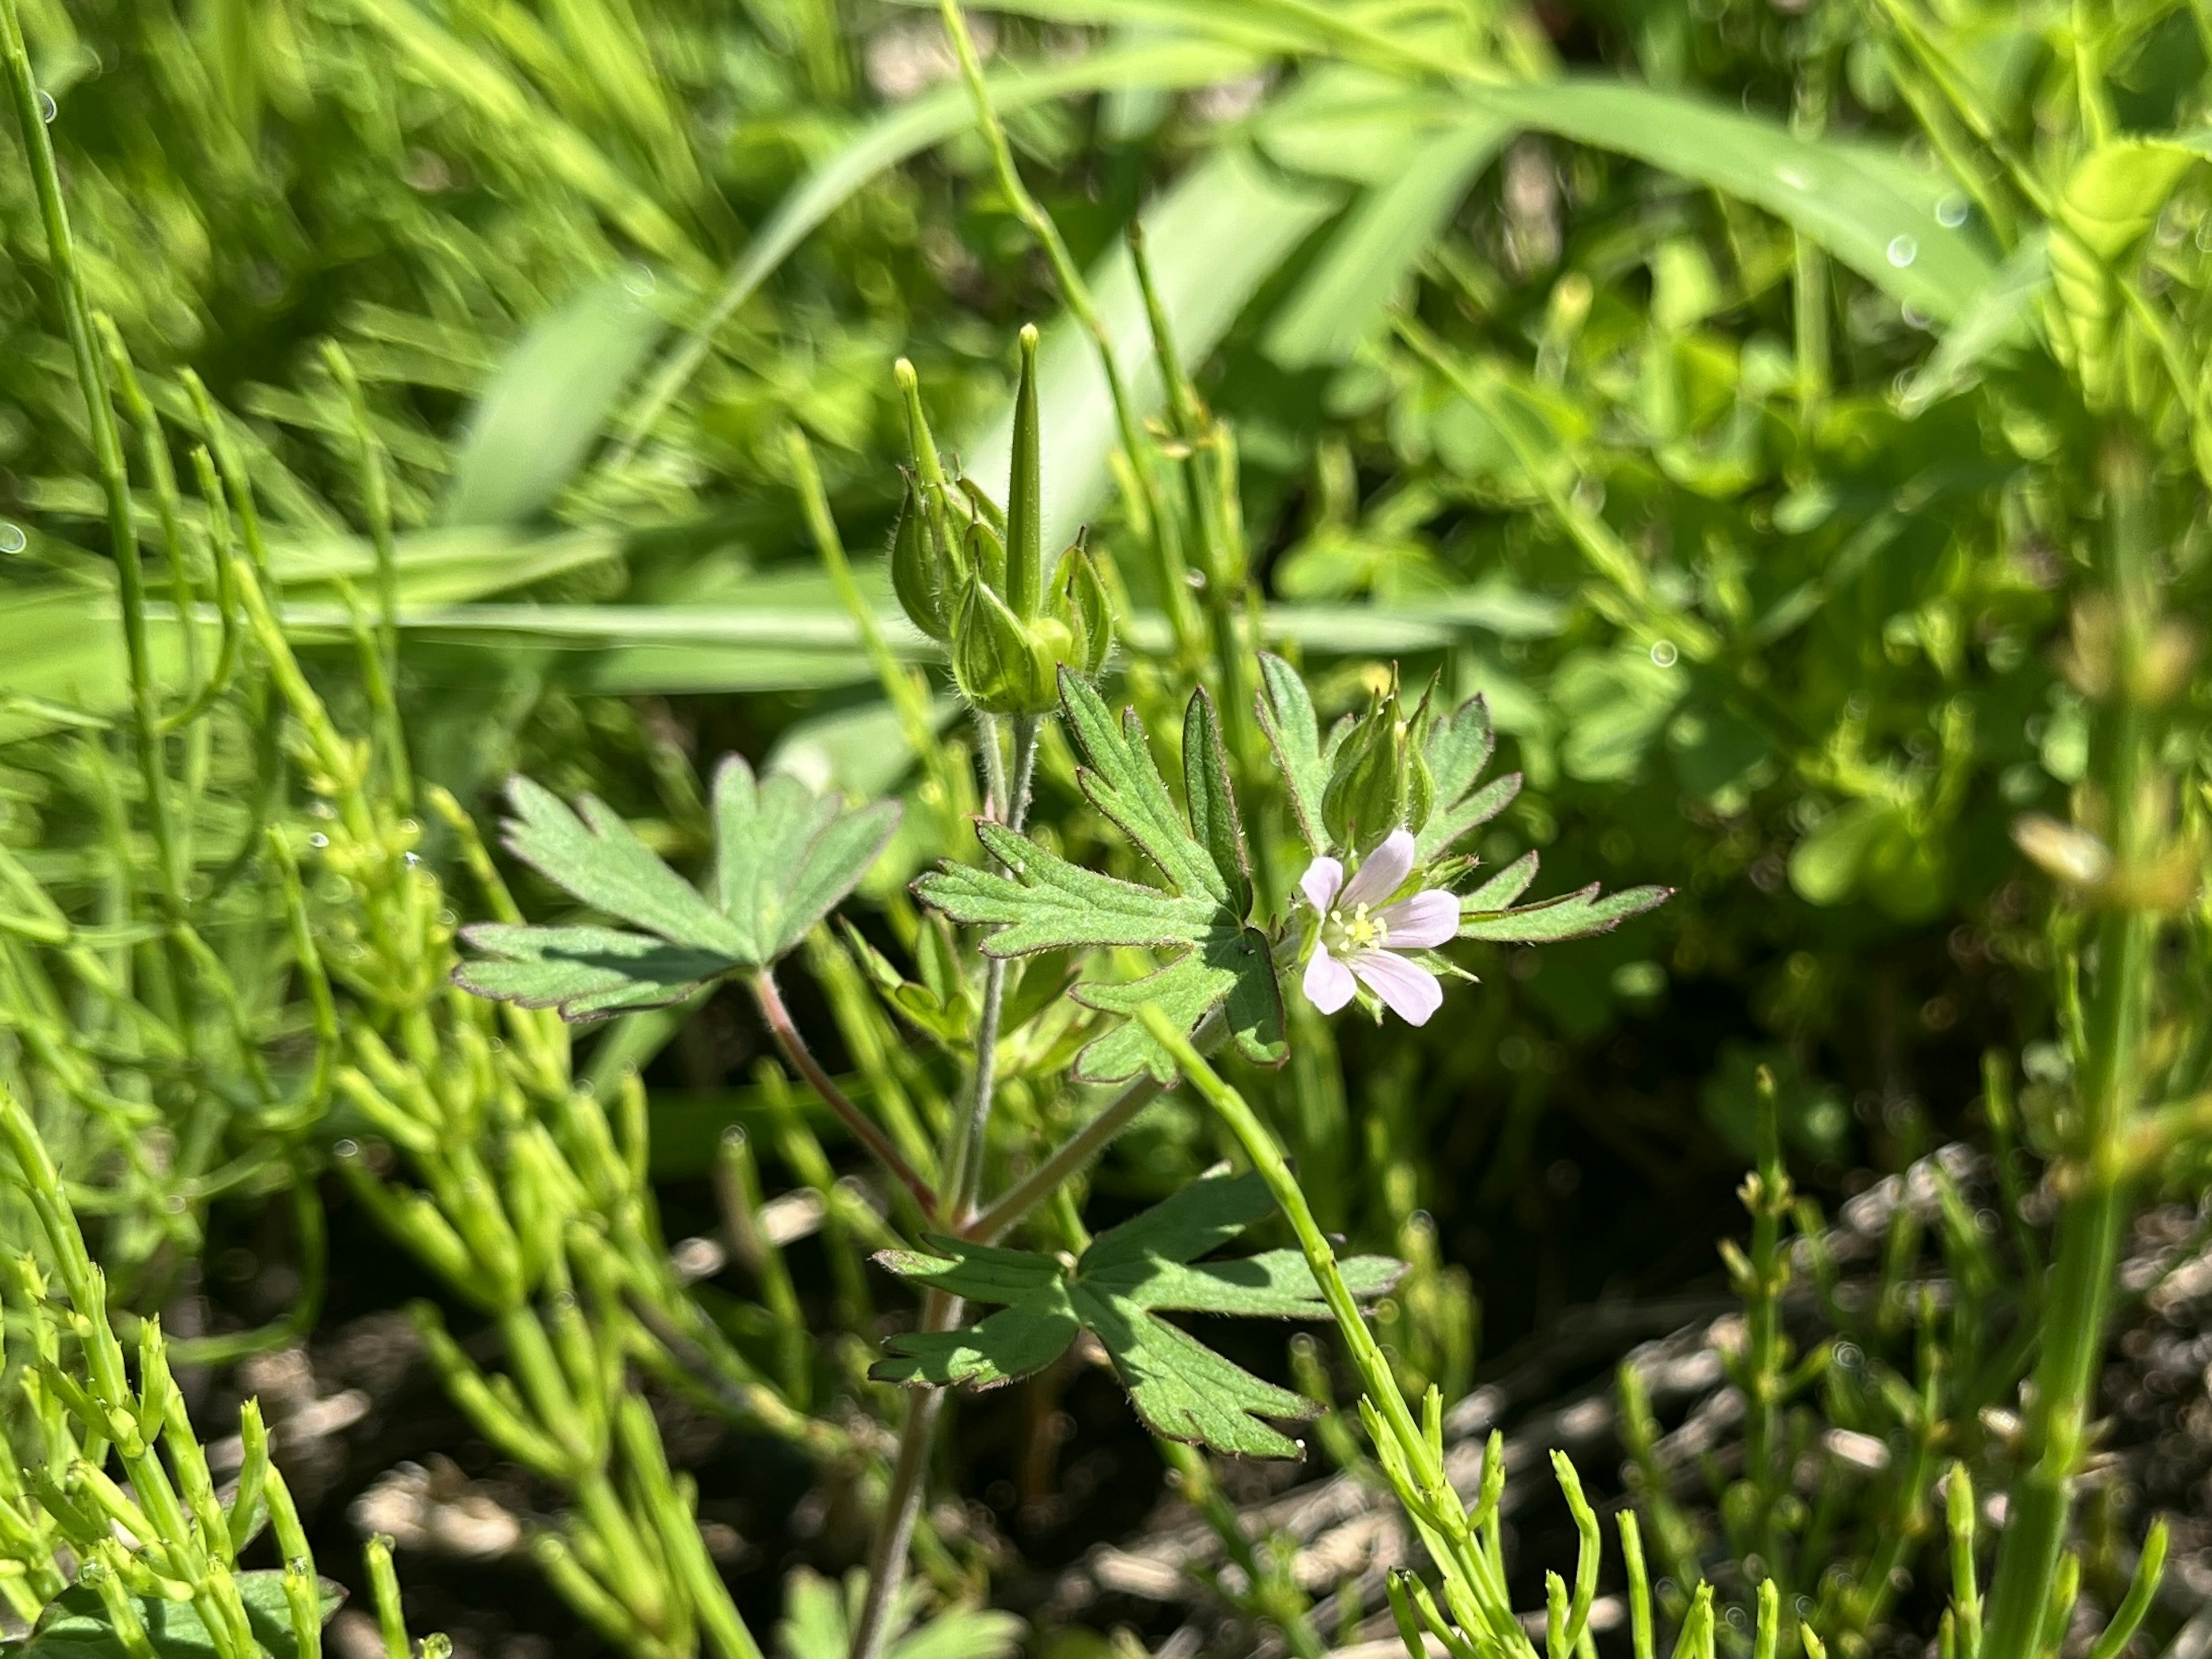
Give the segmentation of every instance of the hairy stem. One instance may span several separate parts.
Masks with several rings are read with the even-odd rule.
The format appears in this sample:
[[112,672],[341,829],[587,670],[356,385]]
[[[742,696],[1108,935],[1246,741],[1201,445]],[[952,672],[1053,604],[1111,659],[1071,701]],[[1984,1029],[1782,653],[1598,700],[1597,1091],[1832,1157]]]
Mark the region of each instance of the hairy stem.
[[[961,1231],[963,1238],[993,1243],[1094,1158],[1163,1092],[1166,1085],[1147,1075],[1130,1083],[1122,1093],[1049,1156],[967,1223]],[[1225,1022],[1218,1008],[1208,1014],[1191,1034],[1191,1043],[1202,1055],[1213,1053],[1225,1036]]]
[[[889,1637],[889,1616],[905,1573],[908,1549],[925,1492],[928,1457],[946,1391],[931,1388],[910,1397],[878,1533],[872,1547],[867,1594],[848,1650],[852,1659],[878,1659]],[[1008,968],[1005,958],[988,958],[982,1007],[975,1041],[974,1072],[966,1111],[957,1119],[944,1167],[945,1191],[936,1214],[943,1225],[957,1231],[967,1223],[980,1191],[990,1114],[995,1093],[996,1058]],[[998,778],[993,777],[992,805],[1009,828],[1019,833],[1026,820],[1039,738],[1039,716],[1021,714],[1012,718],[1012,763],[1000,794]],[[920,1328],[934,1333],[954,1328],[963,1312],[961,1299],[933,1291],[925,1302]],[[996,756],[995,731],[987,725],[982,734],[986,757]]]
[[763,970],[749,981],[763,1018],[782,1054],[856,1138],[914,1197],[925,1217],[937,1213],[938,1194],[884,1133],[843,1092],[817,1060],[792,1018],[771,973]]

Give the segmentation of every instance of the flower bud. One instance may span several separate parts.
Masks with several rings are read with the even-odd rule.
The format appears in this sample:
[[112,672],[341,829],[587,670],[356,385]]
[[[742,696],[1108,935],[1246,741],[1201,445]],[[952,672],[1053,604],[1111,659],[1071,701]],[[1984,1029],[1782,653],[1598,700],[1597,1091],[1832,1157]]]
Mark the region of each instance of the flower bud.
[[979,711],[997,714],[1041,714],[1049,711],[1057,702],[1055,665],[1048,649],[976,572],[971,571],[952,638],[952,665],[956,683],[969,703]]
[[1405,827],[1417,833],[1425,825],[1435,805],[1436,782],[1425,755],[1434,725],[1433,684],[1405,730],[1405,762],[1407,782]]
[[1322,797],[1323,822],[1335,846],[1363,854],[1406,822],[1411,793],[1405,732],[1394,696],[1378,701],[1346,740]]
[[939,544],[932,531],[922,491],[909,474],[892,539],[890,559],[894,591],[907,616],[925,635],[939,641],[949,641],[963,578],[949,546]]
[[1054,580],[1059,618],[1067,629],[1073,643],[1067,665],[1092,679],[1102,671],[1109,654],[1113,640],[1111,611],[1104,586],[1080,539],[1064,552]]

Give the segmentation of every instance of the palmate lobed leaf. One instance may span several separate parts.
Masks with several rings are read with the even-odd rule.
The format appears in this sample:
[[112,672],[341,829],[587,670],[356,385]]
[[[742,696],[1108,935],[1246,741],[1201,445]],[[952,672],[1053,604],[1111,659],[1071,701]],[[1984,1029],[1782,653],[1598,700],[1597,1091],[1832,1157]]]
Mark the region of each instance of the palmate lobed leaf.
[[737,965],[728,957],[675,945],[651,936],[592,927],[542,927],[482,924],[462,929],[465,940],[484,955],[463,963],[454,969],[454,982],[476,994],[528,1007],[556,1007],[565,1020],[584,1023],[620,1012],[672,1003]]
[[517,777],[508,791],[516,814],[506,824],[506,843],[515,854],[579,900],[645,931],[586,926],[532,927],[485,923],[463,930],[465,939],[483,954],[456,967],[453,982],[480,996],[557,1010],[571,1022],[673,1002],[724,974],[761,972],[785,955],[854,886],[894,834],[901,813],[897,802],[878,802],[848,812],[834,795],[817,796],[796,779],[780,774],[758,781],[743,759],[732,756],[717,770],[714,790],[717,851],[714,902],[662,861],[616,813],[589,795],[573,811],[542,787]]
[[[1288,1249],[1210,1263],[1193,1260],[1228,1243],[1268,1211],[1272,1200],[1257,1174],[1208,1176],[1097,1239],[1072,1268],[1053,1256],[933,1236],[930,1252],[886,1251],[876,1259],[896,1274],[1000,1309],[966,1330],[895,1336],[870,1374],[881,1381],[992,1388],[1029,1375],[1057,1359],[1085,1328],[1103,1345],[1141,1418],[1158,1434],[1244,1455],[1296,1457],[1300,1449],[1263,1419],[1305,1419],[1320,1408],[1315,1402],[1254,1376],[1157,1315],[1163,1310],[1249,1316],[1326,1319],[1330,1314],[1303,1255]],[[1355,1257],[1340,1263],[1347,1285],[1362,1298],[1382,1295],[1396,1281],[1403,1265],[1382,1257]]]
[[579,901],[675,944],[717,953],[734,962],[750,962],[753,953],[746,931],[714,907],[662,860],[611,808],[586,793],[574,811],[543,786],[518,775],[509,784],[508,795],[514,816],[505,822],[504,842],[513,854]]
[[[914,883],[916,896],[955,922],[987,928],[981,946],[986,954],[1006,957],[1050,951],[1130,947],[1174,953],[1158,970],[1131,983],[1079,983],[1072,994],[1087,1007],[1126,1016],[1144,1002],[1157,1002],[1188,1031],[1219,1007],[1239,1049],[1255,1062],[1273,1063],[1284,1055],[1280,995],[1267,935],[1246,921],[1252,895],[1243,840],[1212,705],[1201,689],[1187,713],[1185,769],[1189,817],[1172,799],[1133,710],[1117,722],[1093,688],[1065,671],[1060,680],[1063,715],[1085,763],[1077,775],[1083,792],[1172,885],[1168,890],[1084,869],[1002,826],[979,821],[977,835],[999,869],[945,864]],[[1177,1075],[1173,1061],[1139,1025],[1126,1020],[1083,1048],[1073,1072],[1079,1081],[1116,1084],[1145,1073],[1164,1084]]]

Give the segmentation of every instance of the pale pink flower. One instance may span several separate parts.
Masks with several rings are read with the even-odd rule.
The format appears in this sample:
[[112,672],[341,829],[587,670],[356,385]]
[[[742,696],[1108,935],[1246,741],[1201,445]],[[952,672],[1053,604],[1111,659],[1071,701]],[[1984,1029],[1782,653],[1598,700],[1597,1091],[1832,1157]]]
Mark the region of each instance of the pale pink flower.
[[1413,835],[1401,828],[1372,851],[1347,883],[1340,860],[1325,855],[1314,859],[1300,881],[1301,890],[1320,917],[1315,947],[1303,981],[1305,995],[1321,1012],[1335,1013],[1353,1000],[1357,983],[1364,985],[1407,1024],[1424,1025],[1441,1004],[1443,991],[1436,975],[1401,952],[1435,948],[1455,937],[1461,914],[1456,896],[1442,889],[1424,890],[1396,902],[1385,903],[1413,872],[1416,848]]

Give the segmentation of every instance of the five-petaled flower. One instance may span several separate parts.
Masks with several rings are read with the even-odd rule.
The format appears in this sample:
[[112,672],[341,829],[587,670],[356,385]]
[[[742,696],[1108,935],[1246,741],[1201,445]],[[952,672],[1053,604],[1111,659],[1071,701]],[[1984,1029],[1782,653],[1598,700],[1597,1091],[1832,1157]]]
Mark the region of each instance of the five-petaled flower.
[[1362,983],[1401,1018],[1414,1026],[1424,1024],[1441,1004],[1443,989],[1434,972],[1400,952],[1431,950],[1455,936],[1461,918],[1457,897],[1449,890],[1431,888],[1388,903],[1413,872],[1416,848],[1413,835],[1401,828],[1376,847],[1346,883],[1342,861],[1332,856],[1316,857],[1300,881],[1301,890],[1321,919],[1304,981],[1304,994],[1323,1013],[1334,1013],[1352,1000]]

